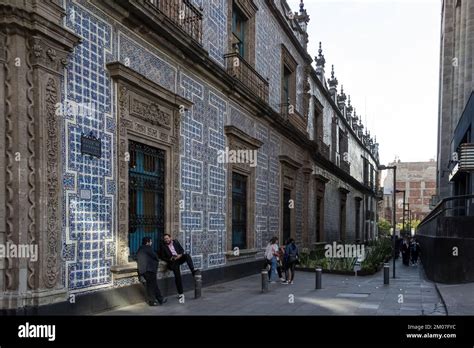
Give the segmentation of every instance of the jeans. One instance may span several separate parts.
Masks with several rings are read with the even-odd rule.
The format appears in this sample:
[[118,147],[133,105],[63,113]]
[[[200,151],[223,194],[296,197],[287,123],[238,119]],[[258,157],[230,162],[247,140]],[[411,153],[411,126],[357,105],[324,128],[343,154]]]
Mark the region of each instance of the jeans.
[[177,290],[179,295],[183,294],[183,288],[180,270],[180,265],[184,264],[186,262],[189,268],[193,274],[194,276],[194,267],[191,256],[188,254],[183,254],[181,258],[177,260],[173,261],[168,264],[168,268],[173,271],[175,278],[175,282]]
[[270,262],[271,262],[271,267],[268,273],[269,279],[271,281],[277,281],[277,261],[275,255]]
[[292,261],[287,263],[286,267],[287,281],[292,281],[294,280],[295,270],[297,262],[298,261],[294,260]]

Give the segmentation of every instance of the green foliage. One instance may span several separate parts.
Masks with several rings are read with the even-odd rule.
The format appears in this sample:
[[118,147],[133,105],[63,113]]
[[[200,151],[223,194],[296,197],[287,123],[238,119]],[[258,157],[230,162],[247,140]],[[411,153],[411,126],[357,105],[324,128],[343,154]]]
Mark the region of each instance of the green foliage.
[[392,226],[390,222],[387,220],[382,218],[378,221],[377,225],[378,225],[379,236],[387,236],[390,234],[390,230]]
[[367,249],[366,256],[364,260],[361,265],[361,269],[368,272],[375,272],[378,266],[391,256],[392,252],[391,239],[389,238],[381,238],[376,241],[369,247]]

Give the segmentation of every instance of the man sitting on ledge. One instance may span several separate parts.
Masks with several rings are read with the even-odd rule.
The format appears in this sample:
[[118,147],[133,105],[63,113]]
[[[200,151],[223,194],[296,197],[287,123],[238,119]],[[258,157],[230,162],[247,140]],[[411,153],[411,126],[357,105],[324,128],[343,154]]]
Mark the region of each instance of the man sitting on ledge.
[[158,253],[160,259],[168,263],[168,268],[173,271],[175,278],[176,287],[178,292],[178,296],[180,299],[184,298],[182,281],[181,277],[180,266],[186,262],[194,277],[199,270],[195,270],[194,267],[191,256],[185,252],[179,241],[173,240],[169,234],[165,234],[162,242],[159,249]]

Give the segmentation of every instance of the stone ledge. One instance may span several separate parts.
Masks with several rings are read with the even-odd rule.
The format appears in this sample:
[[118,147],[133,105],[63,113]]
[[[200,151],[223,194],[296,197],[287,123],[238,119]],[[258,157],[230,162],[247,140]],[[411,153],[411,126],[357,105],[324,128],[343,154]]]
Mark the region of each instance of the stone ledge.
[[256,255],[260,250],[258,249],[245,249],[243,250],[239,250],[239,255],[237,256],[235,256],[233,251],[227,251],[225,254],[228,261],[239,260],[247,258],[250,258]]

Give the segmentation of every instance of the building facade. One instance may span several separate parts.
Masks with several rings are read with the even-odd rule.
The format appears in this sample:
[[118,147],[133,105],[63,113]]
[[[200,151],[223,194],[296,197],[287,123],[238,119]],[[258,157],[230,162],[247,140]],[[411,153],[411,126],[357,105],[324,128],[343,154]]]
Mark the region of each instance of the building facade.
[[438,190],[439,200],[450,196],[474,193],[473,164],[456,166],[460,161],[461,153],[474,153],[474,148],[470,145],[462,145],[473,143],[471,126],[473,118],[473,108],[468,105],[474,86],[473,53],[472,55],[474,32],[474,26],[471,21],[474,16],[474,5],[471,1],[453,0],[444,0],[442,6],[440,80],[440,90],[438,132]]
[[472,233],[474,222],[474,143],[472,135],[472,127],[474,123],[473,70],[474,5],[472,1],[456,0],[443,0],[442,5],[440,78],[438,138],[437,204],[418,227],[418,234],[425,251],[422,256],[424,267],[429,278],[439,282],[454,283],[474,281],[474,263],[471,256],[474,245]]
[[321,48],[313,61],[307,50],[309,17],[302,3],[299,12],[292,12],[284,0],[171,0],[131,1],[68,0],[19,2],[0,0],[0,60],[4,67],[0,74],[2,97],[0,127],[0,148],[7,156],[0,158],[1,180],[0,241],[39,245],[39,262],[9,258],[0,264],[1,305],[3,309],[63,302],[71,296],[130,287],[137,283],[135,254],[143,236],[151,236],[157,244],[165,232],[180,240],[205,278],[217,280],[259,272],[266,244],[273,235],[283,240],[293,237],[301,248],[314,248],[317,244],[335,241],[364,242],[376,238],[378,145],[366,130],[335,77],[334,66],[327,75],[325,58]]
[[[405,193],[401,192],[397,192],[396,207],[396,223],[403,223],[403,209],[405,209],[405,220],[408,221],[408,210],[410,210],[412,220],[423,220],[431,211],[432,198],[436,193],[436,161],[432,160],[425,162],[403,162],[399,161],[388,164],[397,167],[396,179],[396,187],[397,191],[405,191]],[[384,198],[381,212],[386,220],[392,221],[393,191],[393,171],[389,171],[384,181]]]

